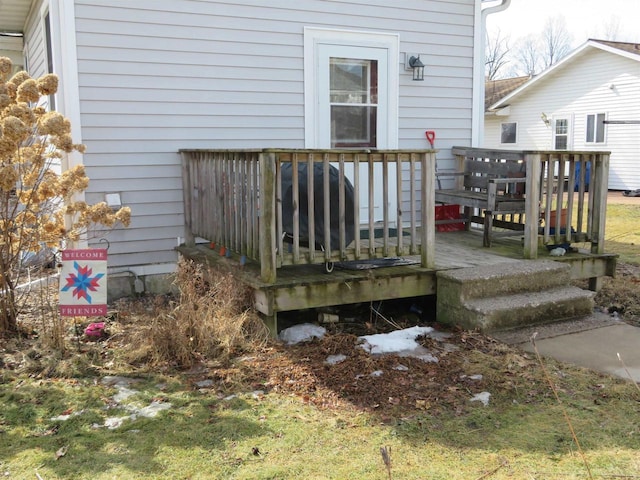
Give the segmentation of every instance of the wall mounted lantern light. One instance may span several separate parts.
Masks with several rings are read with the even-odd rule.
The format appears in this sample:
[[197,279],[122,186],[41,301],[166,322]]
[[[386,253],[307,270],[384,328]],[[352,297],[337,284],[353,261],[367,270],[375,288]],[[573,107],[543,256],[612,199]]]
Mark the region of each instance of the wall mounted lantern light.
[[541,118],[543,122],[544,122],[547,127],[550,125],[550,120],[547,116],[546,113],[542,112],[541,114]]
[[408,65],[413,71],[413,81],[424,81],[424,69],[425,65],[421,62],[419,54],[416,56],[411,56],[408,61]]

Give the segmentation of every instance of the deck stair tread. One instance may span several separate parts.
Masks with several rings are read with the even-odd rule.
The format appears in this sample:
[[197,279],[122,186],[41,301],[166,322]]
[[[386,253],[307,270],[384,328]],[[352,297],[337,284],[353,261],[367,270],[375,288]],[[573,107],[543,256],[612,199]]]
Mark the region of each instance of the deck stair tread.
[[570,273],[567,265],[560,262],[550,261],[523,261],[510,264],[483,265],[450,271],[438,272],[437,295],[438,320],[444,323],[458,325],[464,328],[494,331],[570,318],[591,313],[593,309],[593,292],[570,285]]
[[518,310],[536,307],[548,304],[556,305],[568,302],[579,302],[585,300],[589,301],[593,298],[594,292],[581,289],[577,287],[568,286],[534,292],[525,292],[495,297],[469,300],[464,303],[471,310],[483,313],[488,313],[500,311],[510,311],[517,315]]

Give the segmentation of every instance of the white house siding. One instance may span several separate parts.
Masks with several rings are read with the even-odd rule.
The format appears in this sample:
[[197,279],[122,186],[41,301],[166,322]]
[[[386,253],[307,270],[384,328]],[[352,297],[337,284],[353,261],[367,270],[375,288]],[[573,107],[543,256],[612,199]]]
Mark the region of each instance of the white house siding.
[[108,234],[111,266],[125,268],[174,262],[177,237],[183,236],[182,193],[179,148],[304,148],[303,26],[400,33],[401,62],[405,52],[419,53],[426,66],[425,82],[412,82],[410,72],[401,67],[399,110],[399,148],[426,148],[425,129],[436,129],[440,160],[450,159],[449,148],[455,144],[470,144],[471,128],[474,0],[399,0],[392,3],[386,0],[328,1],[323,0],[219,1],[163,0],[75,0],[75,11],[82,137],[87,149],[84,160],[92,180],[86,197],[90,203],[103,200],[106,192],[120,192],[123,204],[132,207],[132,225],[127,229],[116,229]]
[[[555,73],[551,72],[537,83],[525,88],[521,94],[513,98],[508,116],[487,116],[485,120],[485,146],[489,148],[507,147],[517,149],[552,149],[552,126],[546,126],[541,117],[543,112],[550,119],[554,116],[571,116],[573,120],[573,141],[569,148],[576,150],[600,150],[611,151],[609,188],[623,190],[640,188],[640,125],[607,125],[605,142],[600,144],[586,144],[586,114],[607,113],[607,120],[640,120],[640,62],[591,47]],[[500,124],[504,122],[518,122],[517,141],[516,145],[500,145]]]
[[35,78],[47,74],[47,63],[45,33],[43,27],[43,21],[41,12],[47,8],[47,2],[39,1],[33,6],[31,15],[29,16],[24,34],[24,48],[28,69],[31,76]]

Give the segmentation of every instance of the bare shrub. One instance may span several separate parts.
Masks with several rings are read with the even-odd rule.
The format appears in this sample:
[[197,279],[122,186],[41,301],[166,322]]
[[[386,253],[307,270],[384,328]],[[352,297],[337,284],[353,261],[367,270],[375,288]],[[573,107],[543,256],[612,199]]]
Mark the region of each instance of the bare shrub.
[[178,292],[178,300],[173,304],[157,309],[155,313],[146,316],[140,320],[144,323],[132,339],[135,348],[129,357],[129,361],[145,361],[152,364],[162,364],[169,363],[183,367],[188,367],[199,361],[210,359],[224,360],[240,352],[250,350],[265,343],[269,335],[268,330],[251,306],[249,289],[236,278],[231,271],[221,268],[214,269],[188,260],[180,260],[174,284]]
[[[73,143],[71,122],[59,112],[47,110],[46,103],[40,100],[57,92],[58,77],[50,73],[39,78],[31,78],[27,72],[18,72],[12,75],[13,67],[10,58],[0,56],[0,227],[0,329],[0,337],[12,337],[20,332],[18,319],[29,299],[20,285],[33,274],[33,267],[53,262],[53,252],[58,249],[71,247],[95,229],[111,228],[118,222],[127,227],[130,221],[132,211],[126,206],[115,212],[103,201],[92,206],[79,199],[90,183],[80,159],[86,146]],[[66,162],[71,166],[63,169]],[[57,337],[54,342],[61,343]]]

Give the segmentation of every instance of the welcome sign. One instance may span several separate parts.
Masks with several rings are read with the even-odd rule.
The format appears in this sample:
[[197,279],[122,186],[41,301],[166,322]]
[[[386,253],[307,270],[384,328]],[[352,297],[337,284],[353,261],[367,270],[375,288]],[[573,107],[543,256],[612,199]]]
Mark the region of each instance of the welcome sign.
[[61,316],[102,316],[107,314],[107,249],[72,249],[62,251],[62,267],[60,277],[59,306]]

